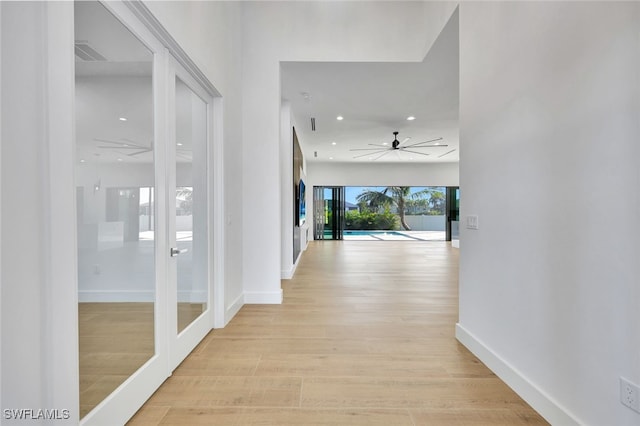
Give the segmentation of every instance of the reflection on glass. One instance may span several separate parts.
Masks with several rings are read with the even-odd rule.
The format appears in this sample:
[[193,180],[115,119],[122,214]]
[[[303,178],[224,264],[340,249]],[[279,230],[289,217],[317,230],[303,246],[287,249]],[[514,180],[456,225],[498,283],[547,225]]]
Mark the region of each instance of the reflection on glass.
[[206,310],[208,295],[208,270],[206,174],[206,146],[207,136],[206,103],[200,98],[180,79],[176,77],[176,192],[175,211],[176,241],[178,249],[183,252],[177,256],[177,328],[178,334]]
[[76,168],[79,322],[80,416],[83,417],[154,355],[154,310],[155,290],[153,192],[154,182],[153,141],[152,53],[98,2],[75,2],[76,98]]

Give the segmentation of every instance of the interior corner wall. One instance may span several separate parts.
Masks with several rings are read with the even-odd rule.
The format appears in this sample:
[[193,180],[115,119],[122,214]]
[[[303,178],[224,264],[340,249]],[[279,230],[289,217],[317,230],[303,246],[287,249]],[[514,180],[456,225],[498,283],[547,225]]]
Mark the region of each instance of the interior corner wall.
[[604,2],[467,2],[460,4],[460,164],[461,216],[478,215],[479,230],[461,229],[459,338],[553,424],[612,425],[640,425],[640,415],[620,404],[619,376],[640,384],[640,268],[639,188],[640,182],[640,3]]
[[[224,145],[222,150],[224,158],[224,224],[225,228],[224,255],[224,304],[225,308],[224,319],[225,324],[233,317],[244,303],[243,284],[243,239],[244,229],[243,204],[245,199],[243,195],[244,179],[242,108],[242,38],[242,2],[187,2],[169,1],[165,2],[145,1],[144,3],[205,74],[222,96],[223,114],[222,126]],[[213,253],[214,258],[220,258],[217,254]]]

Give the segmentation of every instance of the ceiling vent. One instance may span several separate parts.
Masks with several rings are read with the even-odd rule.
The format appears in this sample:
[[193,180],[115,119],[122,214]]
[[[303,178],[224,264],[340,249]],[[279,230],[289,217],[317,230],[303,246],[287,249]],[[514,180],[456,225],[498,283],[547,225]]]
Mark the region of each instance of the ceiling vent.
[[84,61],[89,62],[96,62],[107,61],[107,59],[90,46],[87,41],[75,41],[75,53],[76,57]]
[[316,121],[315,117],[311,117],[311,127],[312,131],[316,131]]

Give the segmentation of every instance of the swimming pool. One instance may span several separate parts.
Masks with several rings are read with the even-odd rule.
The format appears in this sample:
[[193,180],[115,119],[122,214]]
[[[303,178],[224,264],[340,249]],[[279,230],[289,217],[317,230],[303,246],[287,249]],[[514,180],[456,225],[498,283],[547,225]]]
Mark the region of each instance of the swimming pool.
[[343,231],[344,236],[345,235],[355,235],[359,236],[368,235],[404,235],[400,233],[393,231],[378,231],[358,230],[347,230]]

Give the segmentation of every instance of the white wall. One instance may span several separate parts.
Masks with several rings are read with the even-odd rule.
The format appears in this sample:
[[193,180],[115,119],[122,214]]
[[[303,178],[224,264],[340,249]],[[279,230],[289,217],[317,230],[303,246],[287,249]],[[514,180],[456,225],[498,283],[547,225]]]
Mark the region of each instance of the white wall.
[[640,425],[640,416],[619,403],[619,375],[640,384],[640,251],[639,204],[640,160],[640,4],[600,2],[514,2],[468,3],[460,5],[460,147],[461,224],[467,214],[479,215],[479,230],[461,229],[459,337],[554,424],[615,425]]
[[321,186],[459,186],[459,170],[458,163],[387,163],[383,165],[370,162],[353,164],[347,163],[309,162],[308,169],[309,185]]
[[406,215],[405,218],[406,223],[410,226],[411,230],[416,231],[446,231],[446,216],[442,215]]
[[[67,383],[78,383],[77,322],[77,304],[73,260],[67,254],[73,251],[75,235],[73,200],[73,153],[59,135],[69,136],[73,128],[73,117],[65,113],[73,107],[73,78],[64,74],[73,64],[72,50],[64,47],[73,43],[72,3],[21,2],[1,2],[1,92],[0,105],[2,128],[0,140],[2,154],[1,175],[2,282],[1,295],[2,352],[1,357],[1,407],[10,409],[31,408],[68,409],[70,418],[59,424],[77,424],[78,389]],[[6,419],[4,411],[2,424],[24,424],[24,421]],[[52,176],[62,187],[52,187]]]
[[223,97],[224,182],[225,228],[224,267],[225,275],[225,323],[229,321],[243,304],[243,275],[246,269],[243,254],[244,216],[243,175],[242,171],[245,166],[243,158],[242,123],[242,75],[241,71],[242,55],[242,2],[167,2],[145,1],[146,5],[206,75]]

